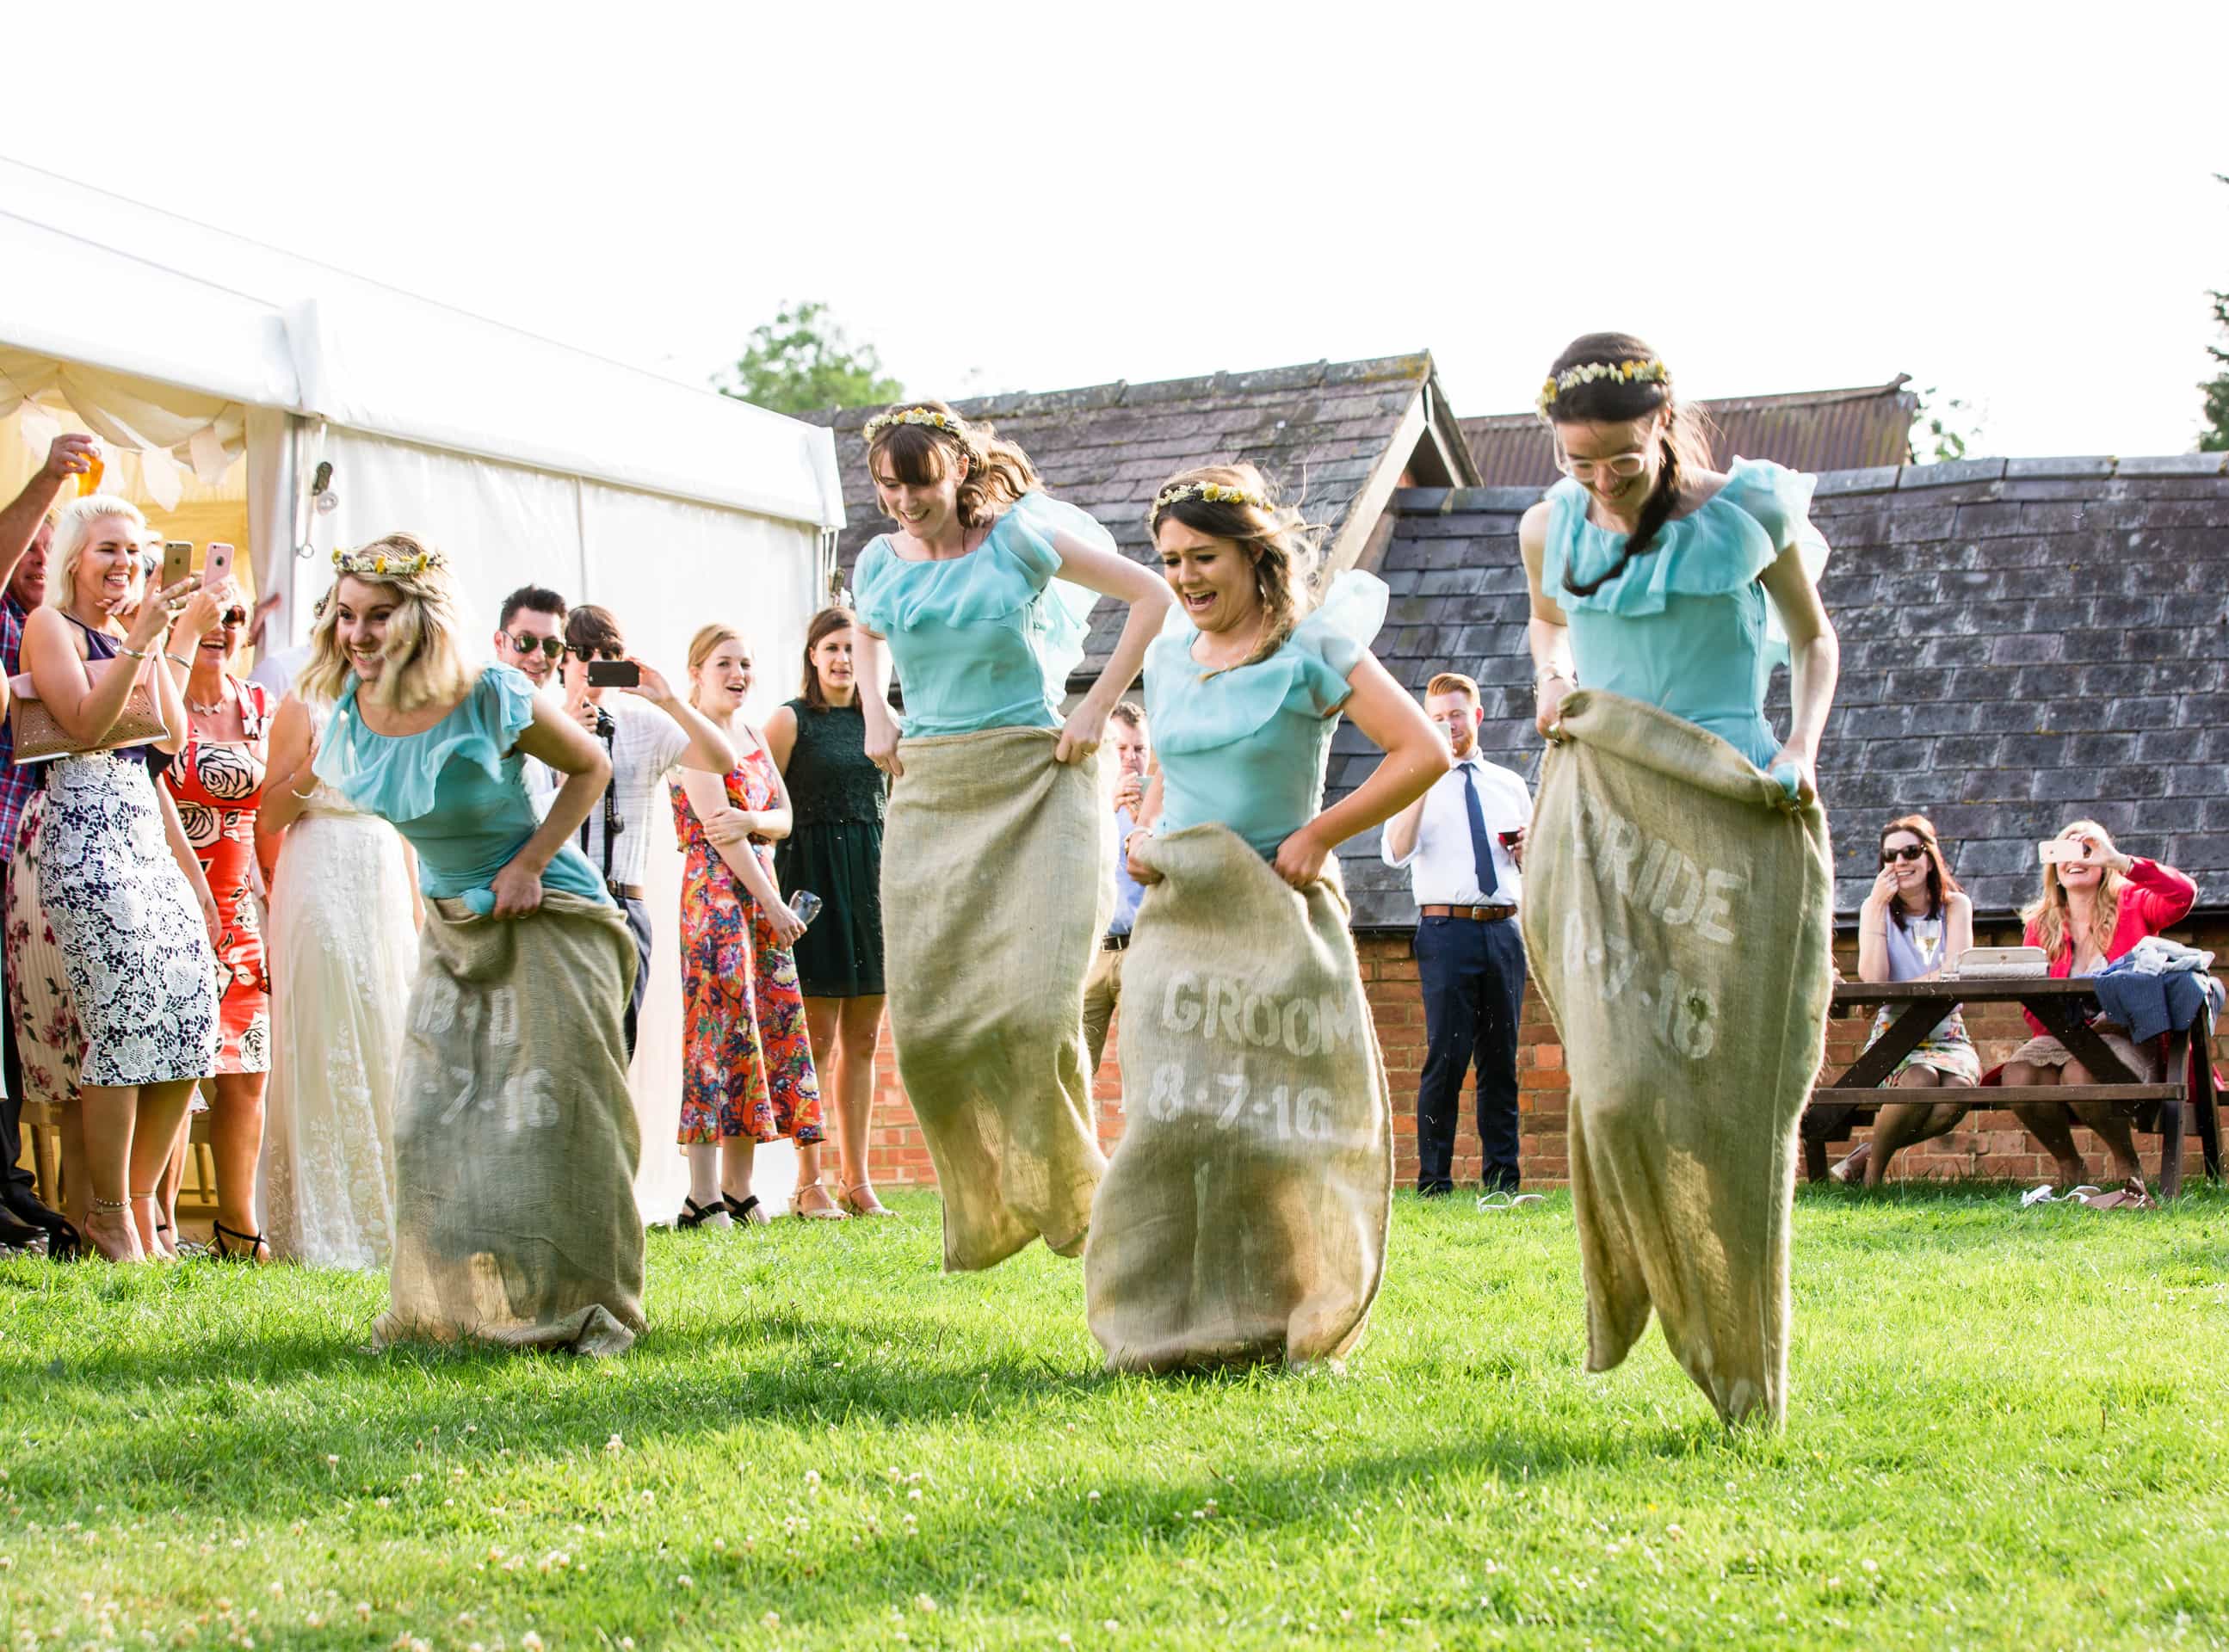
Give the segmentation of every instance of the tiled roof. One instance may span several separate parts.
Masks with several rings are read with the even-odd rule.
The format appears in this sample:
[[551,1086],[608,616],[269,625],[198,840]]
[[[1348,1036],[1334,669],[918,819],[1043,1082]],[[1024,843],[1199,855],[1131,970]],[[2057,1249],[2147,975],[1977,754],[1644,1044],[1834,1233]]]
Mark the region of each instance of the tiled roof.
[[[1468,455],[1438,392],[1430,355],[1423,354],[1139,384],[1120,382],[1052,393],[1017,393],[953,403],[970,420],[986,420],[1028,453],[1051,495],[1088,509],[1108,527],[1126,554],[1146,560],[1145,515],[1158,486],[1176,471],[1206,464],[1245,461],[1256,464],[1314,522],[1329,525],[1350,562],[1401,477],[1409,452],[1393,453],[1396,439],[1423,421],[1436,427],[1450,464],[1432,480],[1470,481]],[[834,428],[848,523],[838,543],[838,561],[846,576],[864,546],[890,526],[877,509],[859,432],[876,409],[858,408],[804,415]],[[1084,669],[1095,674],[1111,650],[1123,610],[1104,601],[1096,608]]]
[[[1899,464],[1905,457],[1918,397],[1904,388],[1909,375],[1901,375],[1885,385],[1721,399],[1699,403],[1718,429],[1712,445],[1722,464],[1737,456],[1772,461],[1792,469],[1816,472]],[[1534,413],[1467,418],[1459,422],[1485,485],[1545,487],[1557,479],[1549,432]]]
[[[1920,810],[1936,821],[1956,872],[1983,914],[2002,913],[2033,896],[2039,882],[2034,843],[2082,815],[2101,822],[2129,852],[2168,861],[2199,880],[2202,906],[2229,905],[2229,455],[2197,454],[2161,458],[1983,460],[1821,475],[1812,515],[1834,547],[1821,593],[1842,642],[1841,681],[1821,752],[1821,783],[1835,840],[1838,908],[1852,916],[1874,876],[1878,827],[1898,813]],[[1487,699],[1483,744],[1489,759],[1530,775],[1541,745],[1532,727],[1525,577],[1516,546],[1517,521],[1538,489],[1404,490],[1380,567],[1394,594],[1378,655],[1415,692],[1442,668],[1477,676]],[[1404,876],[1382,866],[1374,830],[1341,851],[1358,927],[1409,926],[1415,919]],[[1376,753],[1352,726],[1341,725],[1329,774],[1334,797],[1360,782]],[[1776,680],[1770,716],[1785,728],[1785,675]]]

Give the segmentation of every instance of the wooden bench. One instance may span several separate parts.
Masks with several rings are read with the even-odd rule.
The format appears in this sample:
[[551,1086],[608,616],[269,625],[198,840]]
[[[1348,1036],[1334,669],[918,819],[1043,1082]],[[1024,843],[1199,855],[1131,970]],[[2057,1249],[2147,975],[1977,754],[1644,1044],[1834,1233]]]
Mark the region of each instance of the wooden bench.
[[[1881,1105],[1904,1102],[1963,1105],[1970,1111],[2098,1101],[2111,1102],[2130,1117],[2136,1129],[2161,1136],[2160,1191],[2165,1200],[2181,1192],[2185,1128],[2195,1125],[2208,1179],[2222,1180],[2218,1099],[2213,1085],[2212,1020],[2203,1010],[2192,1028],[2169,1034],[2163,1083],[2139,1083],[2086,1021],[2084,1010],[2096,1008],[2091,979],[2027,976],[1878,983],[1839,982],[1832,999],[1836,1015],[1884,1004],[1903,1006],[1872,1047],[1832,1082],[1815,1088],[1800,1126],[1808,1179],[1820,1181],[1829,1174],[1829,1144],[1847,1139],[1854,1125],[1872,1123]],[[2061,1041],[2096,1080],[2085,1085],[1937,1087],[1900,1093],[1883,1086],[1900,1062],[1960,1004],[2018,1002]]]

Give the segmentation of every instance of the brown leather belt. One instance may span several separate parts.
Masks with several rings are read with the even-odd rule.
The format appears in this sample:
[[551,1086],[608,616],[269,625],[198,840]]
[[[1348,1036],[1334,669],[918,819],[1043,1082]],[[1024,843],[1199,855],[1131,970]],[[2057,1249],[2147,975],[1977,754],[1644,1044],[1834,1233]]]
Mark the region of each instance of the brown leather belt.
[[616,898],[640,901],[646,900],[646,886],[613,884],[609,887]]
[[1131,943],[1132,936],[1129,932],[1109,932],[1102,935],[1100,945],[1102,951],[1118,951],[1126,950]]
[[1426,905],[1420,907],[1421,915],[1429,918],[1455,918],[1482,922],[1497,922],[1514,917],[1518,910],[1514,905],[1466,906]]

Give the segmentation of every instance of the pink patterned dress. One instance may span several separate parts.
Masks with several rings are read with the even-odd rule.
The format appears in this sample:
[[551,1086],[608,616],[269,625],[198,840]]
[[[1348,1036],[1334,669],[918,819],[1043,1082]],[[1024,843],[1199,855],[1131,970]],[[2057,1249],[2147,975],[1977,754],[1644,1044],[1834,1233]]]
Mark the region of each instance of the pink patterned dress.
[[[823,1140],[821,1105],[796,968],[790,950],[777,944],[771,925],[710,843],[678,779],[669,779],[678,833],[685,853],[680,911],[684,1009],[684,1074],[678,1141],[686,1145],[743,1137],[762,1142],[789,1138],[803,1145]],[[771,808],[778,797],[775,766],[762,743],[756,742],[724,780],[730,806],[749,811]],[[773,881],[773,859],[766,845],[748,844]]]

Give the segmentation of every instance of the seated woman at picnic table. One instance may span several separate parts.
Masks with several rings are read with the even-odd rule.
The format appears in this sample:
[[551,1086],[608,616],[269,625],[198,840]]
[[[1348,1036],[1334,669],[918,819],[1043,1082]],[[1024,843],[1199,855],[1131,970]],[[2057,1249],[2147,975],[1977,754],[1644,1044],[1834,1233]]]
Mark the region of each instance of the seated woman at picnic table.
[[[1891,821],[1880,833],[1879,875],[1860,909],[1859,973],[1861,981],[1875,983],[1937,979],[1973,944],[1973,906],[1947,867],[1932,823],[1922,815],[1910,815]],[[1898,1149],[1951,1131],[1969,1110],[1967,1101],[1914,1099],[1880,1105],[1870,1141],[1860,1144],[1833,1172],[1837,1181],[1863,1178],[1866,1187],[1879,1186]],[[1955,1008],[1897,1066],[1887,1084],[1903,1091],[1972,1087],[1979,1081],[1981,1064],[1958,1008]],[[1879,1010],[1867,1047],[1879,1041],[1897,1012],[1885,1003]]]
[[[2020,912],[2026,925],[2023,944],[2042,947],[2049,956],[2052,978],[2094,975],[2153,935],[2185,919],[2196,903],[2196,885],[2180,871],[2154,861],[2122,854],[2102,825],[2079,819],[2065,828],[2058,837],[2083,846],[2080,859],[2042,865],[2040,895]],[[2086,1179],[2085,1165],[2073,1142],[2071,1125],[2077,1118],[2103,1139],[2116,1181],[2142,1180],[2129,1118],[2110,1102],[2076,1102],[2066,1107],[2021,1109],[2025,1124],[2055,1159],[2062,1185],[2078,1185]],[[2023,1011],[2034,1036],[2014,1053],[2001,1073],[2005,1085],[2087,1085],[2094,1080],[2080,1061],[2032,1013]],[[2139,1047],[2116,1024],[2100,1018],[2091,1025],[2138,1082],[2159,1082],[2162,1062],[2158,1044]]]

